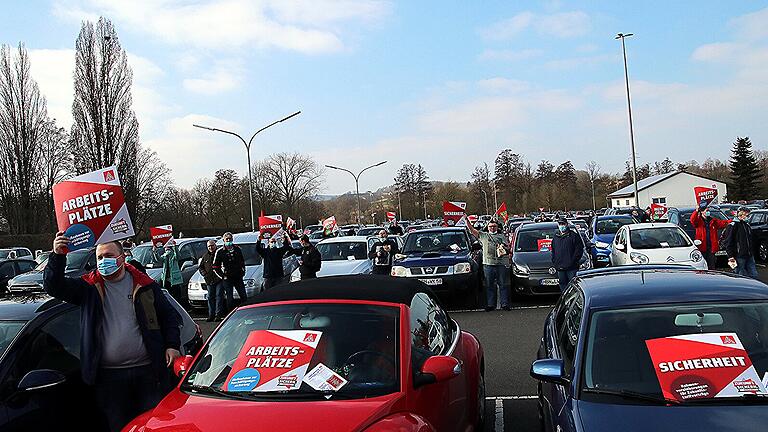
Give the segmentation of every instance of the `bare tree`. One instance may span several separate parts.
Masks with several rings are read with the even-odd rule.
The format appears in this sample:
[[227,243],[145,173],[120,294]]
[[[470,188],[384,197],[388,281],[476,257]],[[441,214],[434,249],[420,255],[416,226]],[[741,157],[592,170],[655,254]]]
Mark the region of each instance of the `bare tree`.
[[600,168],[601,168],[599,164],[593,160],[593,161],[588,162],[585,166],[591,184],[592,198],[592,202],[593,210],[596,210],[595,187],[595,182],[600,174]]
[[46,124],[45,131],[42,137],[40,145],[40,157],[39,164],[41,185],[40,198],[43,202],[42,204],[45,209],[42,213],[47,216],[47,227],[55,231],[56,224],[55,213],[53,200],[52,189],[55,184],[69,177],[72,172],[72,157],[67,148],[68,136],[66,129],[57,127],[53,120],[49,120]]
[[270,183],[275,186],[275,191],[279,201],[283,204],[285,211],[289,214],[295,214],[296,206],[299,201],[315,195],[321,190],[323,170],[311,157],[293,152],[295,153],[280,153],[269,156],[265,164],[266,175]]
[[33,207],[35,199],[41,188],[39,159],[41,155],[41,146],[48,124],[46,101],[40,92],[37,83],[31,78],[29,57],[24,45],[20,43],[13,57],[9,46],[3,45],[0,49],[0,207],[8,222],[10,231],[14,233],[32,233],[36,226],[36,212]]
[[170,171],[153,150],[146,148],[141,148],[137,156],[136,170],[137,190],[137,207],[133,217],[134,226],[137,232],[143,230],[147,221],[164,205],[175,206],[169,199],[174,189]]
[[256,203],[256,207],[266,212],[272,212],[277,210],[278,198],[278,194],[276,189],[276,185],[271,182],[269,163],[268,161],[258,161],[253,164],[251,170],[253,185],[253,196]]
[[76,62],[74,76],[73,124],[71,129],[70,148],[74,156],[76,172],[82,173],[113,165],[117,165],[129,209],[133,213],[139,206],[140,194],[138,184],[137,159],[139,155],[139,139],[138,122],[132,107],[131,87],[132,83],[132,71],[128,65],[126,52],[122,49],[115,28],[109,20],[101,17],[95,25],[87,21],[82,24],[76,43]]

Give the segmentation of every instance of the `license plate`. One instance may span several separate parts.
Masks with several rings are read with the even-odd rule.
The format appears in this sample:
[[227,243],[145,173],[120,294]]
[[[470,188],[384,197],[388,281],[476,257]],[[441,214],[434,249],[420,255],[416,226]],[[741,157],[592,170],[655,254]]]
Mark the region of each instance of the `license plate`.
[[608,262],[609,260],[610,259],[606,256],[598,256],[597,261],[602,262]]
[[419,279],[419,280],[427,285],[433,286],[438,285],[442,285],[443,281],[441,278],[431,278],[429,279]]
[[717,251],[715,254],[715,256],[723,256],[727,255],[727,251]]
[[541,285],[545,285],[550,286],[559,285],[559,279],[542,279],[541,281]]

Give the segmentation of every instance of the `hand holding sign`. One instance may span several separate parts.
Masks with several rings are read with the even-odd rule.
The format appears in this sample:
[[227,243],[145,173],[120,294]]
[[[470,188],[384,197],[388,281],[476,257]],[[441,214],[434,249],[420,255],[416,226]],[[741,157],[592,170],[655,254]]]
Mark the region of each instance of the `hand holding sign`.
[[58,231],[53,242],[53,246],[52,248],[53,252],[57,254],[62,255],[66,254],[68,251],[69,238],[64,235],[64,231]]

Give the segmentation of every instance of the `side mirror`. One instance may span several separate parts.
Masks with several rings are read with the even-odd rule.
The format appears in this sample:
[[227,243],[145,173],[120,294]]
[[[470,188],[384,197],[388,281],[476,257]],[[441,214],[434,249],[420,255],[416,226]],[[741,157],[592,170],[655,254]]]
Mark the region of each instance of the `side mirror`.
[[190,260],[187,260],[182,263],[180,270],[183,271],[188,269],[194,265],[194,261]]
[[540,360],[536,360],[532,365],[530,371],[530,376],[539,381],[561,385],[565,385],[569,384],[569,380],[565,375],[564,364],[562,360],[552,359],[544,359]]
[[179,377],[183,377],[184,375],[191,365],[193,360],[193,356],[187,355],[186,356],[182,356],[175,359],[173,363],[173,372],[175,376]]
[[52,387],[61,384],[66,381],[66,377],[59,371],[48,369],[38,369],[30,371],[22,378],[17,387],[19,391],[33,391]]
[[694,240],[693,244],[696,246],[700,246],[702,243],[702,241],[698,239]]
[[462,366],[456,358],[449,356],[432,356],[427,359],[424,364],[420,373],[416,376],[415,385],[417,387],[429,384],[446,381],[459,375],[462,373]]
[[474,242],[473,242],[471,247],[472,251],[478,251],[482,250],[482,245],[480,242],[476,241]]
[[618,243],[620,244],[615,244],[615,248],[620,251],[624,251],[626,250],[626,246],[624,244]]

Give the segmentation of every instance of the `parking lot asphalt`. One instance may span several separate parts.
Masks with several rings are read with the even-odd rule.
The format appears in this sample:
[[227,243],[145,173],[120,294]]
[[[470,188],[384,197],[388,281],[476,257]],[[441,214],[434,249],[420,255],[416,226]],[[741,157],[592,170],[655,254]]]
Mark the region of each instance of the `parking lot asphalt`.
[[[511,311],[498,310],[490,312],[478,310],[465,310],[453,308],[451,315],[462,329],[473,334],[480,340],[485,352],[487,397],[486,404],[486,431],[505,432],[517,432],[540,431],[536,406],[536,381],[529,377],[530,364],[535,359],[546,316],[557,299],[556,297],[534,297],[536,298],[513,299]],[[207,339],[215,327],[214,323],[208,323],[202,318],[195,318]],[[768,267],[758,266],[759,278],[764,282],[768,282]]]

